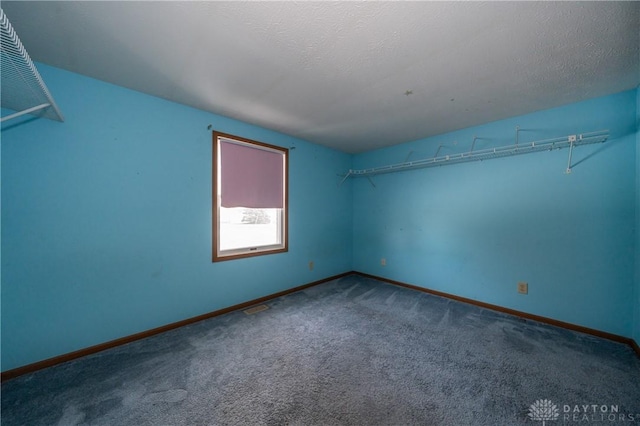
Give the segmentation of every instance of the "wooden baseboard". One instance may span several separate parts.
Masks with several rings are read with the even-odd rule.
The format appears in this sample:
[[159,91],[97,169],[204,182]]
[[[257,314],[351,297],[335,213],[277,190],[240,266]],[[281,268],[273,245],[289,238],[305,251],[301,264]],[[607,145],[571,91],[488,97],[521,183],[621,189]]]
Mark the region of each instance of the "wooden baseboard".
[[635,340],[614,334],[548,318],[474,300],[389,279],[356,271],[351,271],[306,284],[259,298],[194,317],[96,345],[9,370],[0,373],[0,381],[4,381],[39,370],[53,366],[145,338],[234,311],[243,309],[292,293],[333,280],[353,274],[374,279],[396,285],[496,311],[544,323],[626,344],[632,347],[640,358],[640,347]]
[[610,340],[629,345],[634,349],[636,353],[640,356],[640,347],[633,339],[618,335],[574,324],[524,312],[463,297],[439,291],[413,285],[365,273],[354,271],[355,274],[385,282],[391,284],[442,297],[473,305],[527,319],[583,333]]
[[631,342],[632,343],[630,343],[632,347],[635,351],[639,358],[640,356],[640,346],[635,340],[631,339],[630,338]]
[[149,330],[127,336],[79,350],[47,359],[6,371],[0,373],[0,381],[4,381],[39,370],[76,359],[145,338],[211,318],[225,314],[233,311],[240,310],[295,292],[352,274],[352,272],[347,272],[333,276],[296,287],[242,303],[194,317],[162,326]]

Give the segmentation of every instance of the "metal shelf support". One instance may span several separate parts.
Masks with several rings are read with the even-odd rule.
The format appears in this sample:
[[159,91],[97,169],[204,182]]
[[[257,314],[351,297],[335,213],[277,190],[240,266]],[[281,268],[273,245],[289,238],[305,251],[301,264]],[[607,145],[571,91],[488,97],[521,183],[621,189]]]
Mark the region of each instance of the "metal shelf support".
[[4,12],[0,8],[0,36],[2,107],[10,109],[17,112],[0,118],[2,122],[27,114],[36,114],[58,121],[64,121],[63,117],[41,76],[31,59]]

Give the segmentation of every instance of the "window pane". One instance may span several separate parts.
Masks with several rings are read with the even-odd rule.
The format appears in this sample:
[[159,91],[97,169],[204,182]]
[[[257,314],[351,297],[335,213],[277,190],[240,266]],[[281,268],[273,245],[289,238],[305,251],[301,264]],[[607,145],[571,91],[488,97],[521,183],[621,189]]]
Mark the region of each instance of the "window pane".
[[249,248],[281,244],[281,239],[279,221],[281,214],[281,209],[249,209],[240,207],[236,208],[228,208],[220,207],[220,250],[228,250],[242,248]]

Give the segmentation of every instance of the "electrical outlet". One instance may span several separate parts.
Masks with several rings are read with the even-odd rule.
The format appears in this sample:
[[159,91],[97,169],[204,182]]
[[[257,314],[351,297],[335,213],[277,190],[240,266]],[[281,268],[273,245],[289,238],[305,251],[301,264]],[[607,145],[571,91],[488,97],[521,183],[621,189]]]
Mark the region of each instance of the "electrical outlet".
[[308,266],[310,271],[313,271],[314,267],[314,263],[313,261],[309,261],[309,262]]
[[528,283],[524,282],[518,282],[518,293],[523,294],[528,294]]
[[386,266],[386,260],[385,258],[381,258],[380,264],[382,265],[380,266]]

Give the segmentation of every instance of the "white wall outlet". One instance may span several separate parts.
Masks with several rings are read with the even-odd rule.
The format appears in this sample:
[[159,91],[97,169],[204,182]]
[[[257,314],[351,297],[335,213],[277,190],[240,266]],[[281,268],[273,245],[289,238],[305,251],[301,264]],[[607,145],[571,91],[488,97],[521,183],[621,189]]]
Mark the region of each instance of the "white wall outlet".
[[528,283],[524,282],[518,282],[518,293],[523,294],[528,294]]
[[381,258],[380,262],[381,266],[386,266],[386,260],[385,258]]

